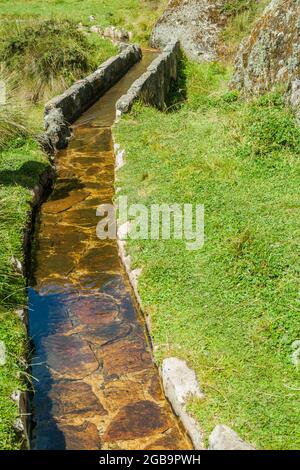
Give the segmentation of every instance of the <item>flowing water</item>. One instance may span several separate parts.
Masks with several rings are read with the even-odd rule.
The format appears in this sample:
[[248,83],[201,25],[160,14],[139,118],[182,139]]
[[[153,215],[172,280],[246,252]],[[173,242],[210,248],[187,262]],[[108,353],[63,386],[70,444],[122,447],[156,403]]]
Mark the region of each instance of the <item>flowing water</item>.
[[99,204],[111,202],[114,194],[114,156],[112,144],[111,128],[115,115],[115,104],[118,98],[127,91],[132,82],[142,74],[154,57],[152,53],[147,53],[141,62],[136,65],[110,90],[74,124],[74,134],[68,148],[58,153],[56,158],[57,176],[51,196],[42,206],[36,225],[31,286],[29,290],[29,326],[33,344],[32,371],[35,392],[32,401],[32,426],[31,449],[190,449],[190,445],[162,392],[157,370],[154,366],[142,319],[136,307],[133,295],[118,256],[116,241],[100,241],[96,235],[96,209]]

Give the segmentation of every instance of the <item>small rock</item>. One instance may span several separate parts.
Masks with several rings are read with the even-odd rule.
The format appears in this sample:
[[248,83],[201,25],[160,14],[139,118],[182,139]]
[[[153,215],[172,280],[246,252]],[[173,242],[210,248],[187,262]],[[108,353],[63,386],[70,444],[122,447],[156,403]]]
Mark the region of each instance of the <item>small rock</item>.
[[116,155],[116,170],[117,170],[123,166],[124,166],[125,162],[124,163],[125,150],[120,150]]
[[[71,132],[70,127],[67,122],[64,116],[62,109],[53,108],[48,110],[45,119],[45,123],[46,137],[48,141],[50,146],[54,149],[62,149],[66,147],[71,136]],[[71,106],[72,102],[68,104]]]
[[120,41],[125,41],[129,39],[129,35],[127,31],[123,29],[119,30],[116,30],[116,38]]
[[6,347],[4,342],[2,341],[0,341],[0,366],[4,366],[6,363]]
[[299,108],[300,106],[300,80],[298,79],[296,79],[291,82],[291,84],[290,103],[292,107],[297,108]]
[[187,403],[185,402],[191,397],[204,398],[204,395],[201,391],[198,384],[195,372],[188,367],[185,361],[172,357],[174,358],[168,358],[163,361],[162,370],[165,382],[169,390],[176,394],[176,399],[181,405]]
[[23,273],[23,269],[22,264],[16,257],[12,256],[10,259],[10,263],[12,267],[16,273],[22,275]]
[[[142,272],[142,269],[138,268],[136,268],[128,273],[129,275],[130,282],[133,288],[137,302],[142,310],[142,302],[139,294],[138,287],[138,279]],[[147,319],[146,322],[147,324]]]
[[102,30],[101,27],[94,25],[90,27],[90,32],[98,34],[102,34]]
[[27,317],[26,312],[24,308],[18,308],[20,309],[16,309],[15,312],[18,317],[22,322],[22,323],[27,324]]
[[255,450],[255,448],[245,442],[239,437],[237,433],[227,426],[223,424],[219,424],[213,430],[209,437],[209,450]]
[[120,53],[124,51],[124,50],[128,48],[129,44],[125,42],[120,42],[118,46],[118,50]]
[[152,327],[151,316],[149,315],[147,315],[145,319],[146,323],[146,326],[149,333],[151,336],[152,331]]
[[90,22],[95,21],[96,17],[94,15],[90,15],[88,18]]
[[106,37],[114,38],[115,34],[115,27],[111,26],[107,27],[106,27],[103,32],[103,35]]
[[16,432],[21,433],[21,435],[25,431],[23,423],[20,417],[16,419],[13,425],[14,428]]
[[39,204],[40,204],[41,200],[42,190],[41,186],[38,184],[37,183],[31,191],[32,197],[31,205],[34,207]]
[[16,390],[11,394],[11,399],[19,405],[21,398],[21,392],[22,391]]
[[140,277],[142,273],[142,269],[141,268],[137,268],[133,270],[132,273],[132,277],[135,281],[136,283],[139,277]]

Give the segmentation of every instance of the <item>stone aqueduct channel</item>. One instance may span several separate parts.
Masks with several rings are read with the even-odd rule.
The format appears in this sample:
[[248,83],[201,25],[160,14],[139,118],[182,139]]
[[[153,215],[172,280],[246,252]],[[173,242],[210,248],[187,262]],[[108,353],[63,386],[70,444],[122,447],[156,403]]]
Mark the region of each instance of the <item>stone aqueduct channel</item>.
[[190,449],[191,445],[163,394],[158,372],[153,362],[144,325],[118,254],[116,240],[99,240],[96,235],[96,209],[99,204],[111,202],[114,194],[114,157],[111,128],[115,118],[115,106],[117,101],[146,69],[154,55],[149,52],[73,124],[73,135],[67,148],[56,154],[56,178],[51,196],[42,206],[37,219],[34,242],[32,277],[29,290],[29,329],[34,348],[31,366],[35,391],[32,401],[31,449]]

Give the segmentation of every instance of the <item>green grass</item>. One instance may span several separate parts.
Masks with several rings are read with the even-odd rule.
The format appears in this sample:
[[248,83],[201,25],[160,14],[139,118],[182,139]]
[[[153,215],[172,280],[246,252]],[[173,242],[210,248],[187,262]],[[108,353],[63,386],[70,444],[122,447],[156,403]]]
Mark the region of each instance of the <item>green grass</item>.
[[[125,28],[132,31],[134,35],[134,40],[146,44],[148,41],[152,26],[163,10],[164,6],[167,4],[167,0],[87,0],[83,1],[77,0],[48,0],[40,1],[34,0],[20,1],[0,0],[0,18],[9,20],[18,19],[26,20],[32,17],[46,19],[56,18],[67,19],[71,18],[78,23],[81,22],[85,25],[99,24],[104,27],[112,25]],[[95,22],[89,22],[89,17],[92,15],[96,17]]]
[[31,209],[30,204],[32,197],[30,191],[39,180],[39,175],[46,169],[48,164],[46,159],[31,136],[33,133],[24,110],[9,89],[7,104],[0,106],[0,238],[1,242],[0,259],[0,340],[5,343],[7,359],[6,364],[0,367],[0,450],[7,449],[19,449],[23,444],[22,439],[16,434],[13,425],[18,415],[17,405],[11,399],[12,393],[17,390],[24,390],[25,386],[27,345],[26,330],[14,310],[26,305],[25,278],[14,270],[11,263],[11,258],[15,257],[24,264],[23,236],[29,213]]
[[205,205],[205,246],[199,251],[187,251],[184,241],[130,240],[128,247],[135,266],[143,268],[139,289],[146,312],[151,314],[156,358],[159,363],[164,357],[175,355],[185,359],[196,371],[206,399],[190,403],[190,408],[203,427],[206,438],[217,423],[227,424],[256,447],[266,449],[294,449],[300,447],[299,422],[299,374],[291,359],[293,341],[299,339],[299,258],[299,167],[300,131],[291,112],[284,107],[279,93],[274,93],[252,102],[241,102],[237,93],[225,88],[231,71],[217,64],[199,65],[188,63],[185,70],[187,78],[187,102],[175,113],[162,113],[152,108],[136,105],[130,115],[122,119],[114,131],[117,140],[126,151],[127,164],[119,171],[117,185],[129,198],[129,203],[197,203]]
[[28,356],[26,330],[16,314],[15,309],[25,306],[27,302],[24,277],[16,273],[12,267],[10,261],[12,255],[24,263],[23,240],[24,229],[26,225],[32,197],[30,191],[39,180],[39,175],[46,170],[48,163],[35,142],[28,138],[17,145],[16,141],[11,146],[0,152],[0,237],[1,241],[0,260],[0,340],[5,342],[7,354],[7,361],[5,365],[0,367],[0,450],[18,449],[24,444],[14,430],[13,424],[19,413],[16,405],[11,399],[12,393],[16,390],[23,390],[27,387],[25,383],[26,367],[24,359]]
[[17,407],[14,401],[10,398],[13,392],[17,390],[24,390],[24,380],[25,365],[23,359],[26,353],[26,333],[25,328],[21,325],[20,321],[13,310],[5,309],[1,305],[0,310],[0,340],[5,342],[6,349],[7,361],[5,365],[0,367],[0,394],[1,398],[0,403],[0,450],[12,450],[22,448],[23,442],[15,432],[13,425],[19,415]]

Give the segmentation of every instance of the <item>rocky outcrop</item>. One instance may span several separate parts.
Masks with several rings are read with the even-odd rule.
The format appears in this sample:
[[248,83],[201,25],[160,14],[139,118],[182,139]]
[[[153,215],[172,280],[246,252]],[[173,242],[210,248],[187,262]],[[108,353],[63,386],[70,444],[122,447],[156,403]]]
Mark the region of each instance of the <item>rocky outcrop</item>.
[[216,59],[216,50],[220,28],[226,21],[226,16],[221,14],[221,8],[224,4],[224,0],[171,0],[166,10],[155,26],[151,36],[151,43],[152,47],[164,48],[170,41],[179,40],[182,48],[189,58],[199,62],[204,61],[211,61]]
[[166,100],[170,90],[171,84],[177,79],[178,65],[178,61],[180,52],[179,41],[174,41],[167,45],[163,52],[154,60],[143,75],[132,84],[126,95],[123,95],[116,104],[116,114],[117,118],[129,111],[132,105],[135,101],[140,100],[147,104],[154,106],[160,109],[164,109]]
[[300,44],[299,40],[300,34],[300,0],[273,0],[267,7],[252,31],[249,37],[244,40],[237,55],[234,74],[231,86],[240,90],[247,94],[258,94],[269,90],[278,84],[284,87],[288,101],[294,106],[300,110]]
[[84,79],[77,82],[61,95],[54,98],[45,105],[45,126],[46,136],[51,146],[54,150],[66,147],[70,137],[69,124],[71,124],[87,109],[95,102],[123,76],[134,64],[140,60],[142,55],[140,47],[136,45],[132,45],[127,47],[123,52],[116,56],[109,59],[100,66],[95,72]]

